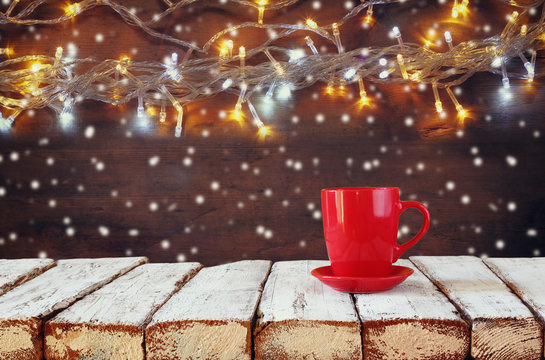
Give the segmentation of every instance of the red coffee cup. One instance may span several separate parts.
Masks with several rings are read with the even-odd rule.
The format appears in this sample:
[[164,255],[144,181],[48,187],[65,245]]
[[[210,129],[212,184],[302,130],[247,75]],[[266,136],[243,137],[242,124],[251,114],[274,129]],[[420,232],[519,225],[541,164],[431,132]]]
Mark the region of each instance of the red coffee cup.
[[[399,201],[399,189],[395,187],[361,187],[359,188],[339,188],[323,189],[321,193],[324,232],[327,249],[334,275],[352,277],[377,277],[389,275],[393,263],[397,261],[401,254],[417,243],[428,230],[430,223],[430,216],[426,207],[421,203],[414,201]],[[421,212],[424,218],[424,224],[416,236],[409,241],[401,245],[397,243],[398,223],[399,217],[407,208],[416,208]]]

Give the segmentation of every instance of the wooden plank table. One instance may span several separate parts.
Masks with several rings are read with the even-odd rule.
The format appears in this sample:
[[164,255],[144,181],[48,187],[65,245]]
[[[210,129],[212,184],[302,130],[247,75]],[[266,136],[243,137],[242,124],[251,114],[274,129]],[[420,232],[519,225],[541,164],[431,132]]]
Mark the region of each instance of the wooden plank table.
[[137,266],[147,262],[147,258],[143,257],[135,258],[80,259],[64,260],[59,260],[57,266],[45,272],[41,275],[0,296],[0,360],[19,360],[24,359],[41,360],[43,356],[43,345],[42,325],[43,320],[57,311],[66,308],[77,300]]
[[534,313],[543,326],[545,324],[545,282],[543,278],[545,274],[545,258],[489,258],[483,261],[511,288]]
[[255,356],[256,360],[267,359],[290,360],[288,359],[362,359],[360,324],[351,296],[328,288],[310,274],[311,270],[321,266],[328,265],[328,261],[289,261],[275,263],[265,287],[258,311],[258,319],[255,332]]
[[395,264],[412,268],[416,271],[404,282],[392,290],[380,293],[366,294],[355,294],[356,305],[363,327],[363,349],[365,359],[387,360],[408,359],[448,360],[463,359],[469,354],[470,339],[469,326],[460,316],[456,309],[434,284],[407,260],[400,260]]
[[242,261],[203,269],[185,286],[168,301],[154,316],[145,333],[146,343],[146,358],[151,360],[184,359],[251,359],[252,349],[252,325],[255,315],[255,310],[261,296],[262,287],[270,270],[270,261],[256,260],[252,261]]
[[0,259],[0,296],[17,286],[39,275],[50,268],[56,265],[55,261],[51,259],[13,259],[15,260]]
[[[91,259],[59,260],[57,265],[26,282],[13,283],[10,290],[0,297],[0,360],[41,359],[144,359],[257,359],[424,359],[463,359],[470,349],[475,359],[539,359],[542,353],[545,288],[540,281],[545,269],[545,259],[487,259],[485,263],[477,257],[415,257],[411,260],[419,269],[401,285],[387,292],[371,294],[347,294],[334,291],[311,276],[310,271],[329,262],[308,260],[276,262],[271,269],[271,262],[262,260],[244,261],[201,269],[197,263],[163,264],[144,264],[147,258]],[[17,260],[29,263],[21,268],[34,269],[39,260]],[[400,260],[398,264],[415,268],[408,260]],[[15,272],[0,266],[0,273]],[[33,270],[19,272],[29,275]],[[517,293],[512,292],[503,280]]]
[[467,320],[471,322],[471,355],[477,359],[486,359],[525,360],[540,359],[543,347],[542,328],[531,312],[521,301],[479,258],[470,256],[454,256],[432,257],[415,256],[410,258],[449,298],[460,310]]
[[45,324],[45,357],[49,360],[76,359],[86,358],[120,360],[124,359],[139,360],[145,359],[144,344],[144,330],[154,312],[189,280],[202,266],[197,263],[181,263],[177,264],[145,264],[120,277],[76,303],[56,316]]

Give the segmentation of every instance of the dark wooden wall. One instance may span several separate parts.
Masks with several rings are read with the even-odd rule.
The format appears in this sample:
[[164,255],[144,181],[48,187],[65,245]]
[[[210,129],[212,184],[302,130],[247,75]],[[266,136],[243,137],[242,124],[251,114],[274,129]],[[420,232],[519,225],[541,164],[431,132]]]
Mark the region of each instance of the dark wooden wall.
[[[545,133],[543,117],[545,98],[541,77],[531,87],[520,81],[512,81],[513,100],[505,101],[499,96],[500,76],[480,73],[461,87],[460,100],[472,115],[460,129],[445,93],[441,94],[449,115],[444,121],[435,114],[431,87],[368,85],[373,107],[361,109],[354,105],[358,90],[351,85],[344,96],[327,96],[324,83],[298,92],[289,101],[277,102],[268,115],[258,106],[265,122],[274,128],[273,136],[262,142],[249,122],[243,125],[222,118],[221,113],[232,109],[237,99],[227,94],[187,107],[186,137],[174,138],[174,113],[166,124],[143,124],[135,119],[136,103],[118,107],[87,101],[77,106],[75,124],[63,130],[52,111],[40,110],[20,116],[13,131],[0,136],[0,259],[44,255],[56,258],[94,256],[147,255],[153,261],[188,260],[214,264],[245,258],[292,259],[326,257],[320,210],[320,188],[341,186],[399,186],[403,199],[425,202],[434,221],[426,237],[409,253],[433,255],[470,253],[493,256],[532,256],[545,252]],[[0,42],[13,45],[17,54],[53,53],[57,45],[76,44],[79,57],[117,58],[130,53],[133,60],[162,59],[177,48],[148,37],[126,25],[107,8],[97,8],[71,22],[51,27],[3,26]],[[387,32],[395,24],[401,28],[406,41],[419,41],[436,22],[438,36],[450,28],[456,41],[487,37],[500,31],[511,8],[493,0],[470,2],[475,6],[470,17],[461,25],[447,22],[451,4],[421,1],[375,7],[377,22],[370,30],[361,28],[361,16],[341,28],[342,39],[347,48],[392,44]],[[166,19],[157,28],[201,44],[224,25],[256,19],[255,12],[214,1],[205,1]],[[321,10],[314,10],[312,1],[304,1],[288,10],[265,14],[265,22],[296,22],[310,15],[319,23],[331,23],[346,13],[345,2],[321,1]],[[419,213],[406,212],[400,220],[403,241],[415,234],[421,223]],[[265,35],[255,31],[234,36],[235,46],[257,44]],[[143,14],[152,15],[162,4],[143,0],[130,2]],[[293,47],[306,48],[300,36],[290,38]],[[509,70],[524,72],[521,62],[513,59]],[[96,33],[104,34],[104,42],[95,42]],[[545,65],[540,56],[537,67],[538,74]],[[95,135],[85,137],[91,126]],[[150,159],[159,159],[155,166],[150,166]],[[176,32],[176,24],[182,24],[182,32]],[[315,121],[320,113],[324,122]]]

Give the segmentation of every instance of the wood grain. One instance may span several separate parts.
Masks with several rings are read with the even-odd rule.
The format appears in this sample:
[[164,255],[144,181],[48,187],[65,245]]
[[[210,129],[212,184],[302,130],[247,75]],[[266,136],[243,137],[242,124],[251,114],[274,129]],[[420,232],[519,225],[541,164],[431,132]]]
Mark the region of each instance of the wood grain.
[[363,328],[363,349],[365,360],[380,359],[448,360],[463,359],[468,355],[470,346],[470,337],[469,326],[460,316],[458,312],[445,295],[408,260],[399,260],[395,264],[415,269],[413,275],[392,290],[380,293],[364,294],[355,294],[356,305]]
[[202,266],[197,263],[177,263],[172,264],[145,264],[120,277],[84,298],[59,314],[45,324],[44,336],[45,340],[45,356],[48,360],[79,359],[83,358],[120,360],[125,359],[137,360],[145,358],[144,329],[157,309],[161,306],[193,276]]
[[467,320],[471,322],[471,355],[477,359],[507,360],[512,359],[540,359],[543,347],[542,327],[530,311],[512,291],[477,257],[463,256],[425,257],[410,257],[412,262],[434,282],[449,298],[456,305]]
[[69,306],[78,299],[103,286],[117,277],[146,262],[148,258],[142,257],[132,258],[75,259],[65,260],[59,260],[57,266],[5,294],[0,297],[0,360],[17,360],[21,359],[38,360],[43,359],[43,346],[42,331],[43,321],[56,312]]
[[488,258],[484,260],[485,264],[501,278],[522,300],[530,309],[539,320],[543,326],[545,323],[545,284],[542,277],[545,273],[545,258],[540,257],[538,258]]
[[0,295],[27,281],[32,279],[47,270],[56,265],[55,261],[51,259],[18,259],[12,260],[0,259]]
[[361,331],[359,320],[350,294],[337,292],[322,284],[310,274],[312,269],[327,265],[328,261],[290,261],[275,263],[268,278],[258,310],[258,318],[255,331],[255,356],[256,360],[289,359],[362,359]]
[[182,359],[251,359],[252,351],[252,325],[257,305],[260,298],[263,284],[268,275],[271,263],[269,261],[255,260],[253,261],[242,261],[203,269],[156,312],[146,330],[146,358],[151,360]]

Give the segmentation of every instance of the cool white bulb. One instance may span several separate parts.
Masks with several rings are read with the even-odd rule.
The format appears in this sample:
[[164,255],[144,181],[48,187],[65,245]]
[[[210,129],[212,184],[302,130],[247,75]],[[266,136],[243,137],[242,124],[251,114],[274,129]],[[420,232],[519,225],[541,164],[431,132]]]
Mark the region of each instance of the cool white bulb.
[[356,70],[354,68],[350,68],[344,73],[344,77],[346,80],[350,80],[351,79],[356,75]]
[[228,88],[233,84],[233,80],[229,78],[227,79],[223,82],[222,87],[224,90]]

